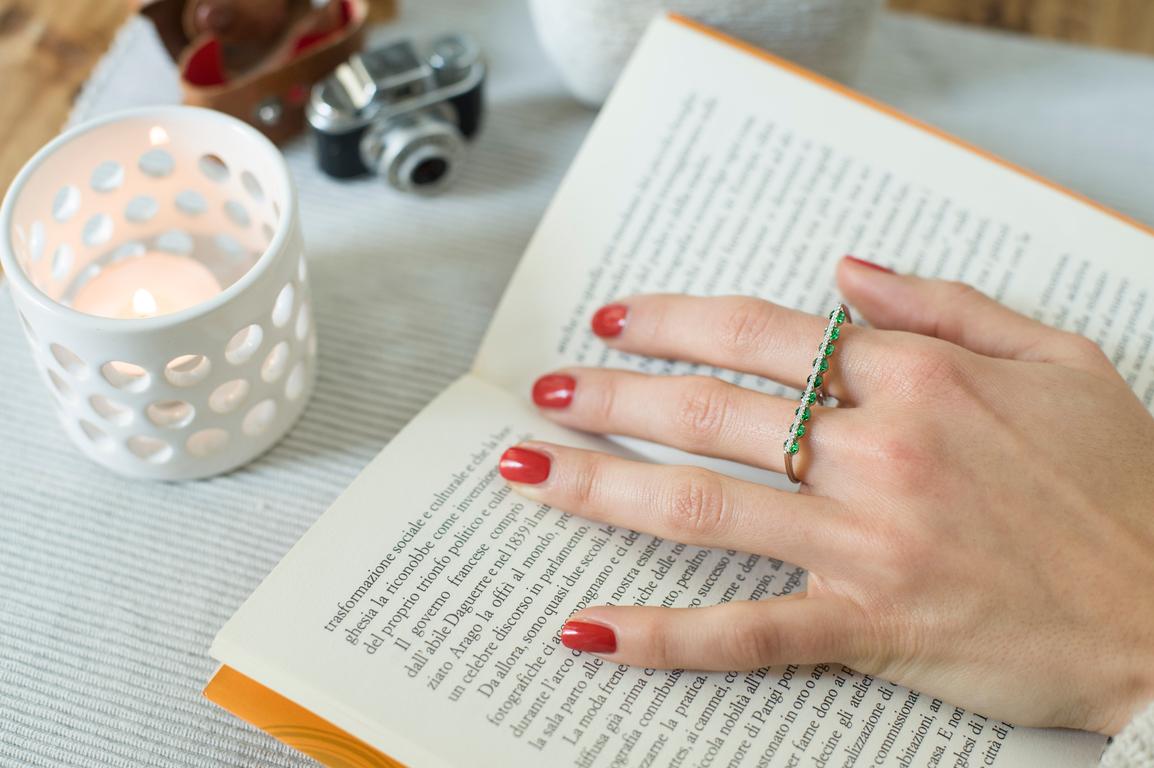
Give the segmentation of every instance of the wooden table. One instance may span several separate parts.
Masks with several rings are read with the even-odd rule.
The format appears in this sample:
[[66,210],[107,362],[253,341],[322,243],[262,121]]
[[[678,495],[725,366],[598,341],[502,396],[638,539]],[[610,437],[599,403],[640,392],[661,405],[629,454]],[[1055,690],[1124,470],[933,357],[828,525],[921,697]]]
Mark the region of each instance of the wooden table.
[[[5,96],[0,101],[0,191],[6,190],[17,170],[33,152],[61,129],[73,99],[131,9],[129,0],[0,0],[0,78]],[[1030,34],[1154,54],[1154,4],[1148,0],[889,0],[890,7]]]
[[894,9],[914,12],[1021,33],[1104,47],[1154,54],[1154,4],[1147,0],[888,0],[889,6]]

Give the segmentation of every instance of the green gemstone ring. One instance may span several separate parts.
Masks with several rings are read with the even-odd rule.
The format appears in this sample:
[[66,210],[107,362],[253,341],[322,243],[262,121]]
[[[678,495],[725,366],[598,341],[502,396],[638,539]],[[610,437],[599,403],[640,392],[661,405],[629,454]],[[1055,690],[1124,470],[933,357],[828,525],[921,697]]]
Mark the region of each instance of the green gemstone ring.
[[829,360],[836,348],[835,342],[841,338],[841,326],[845,323],[852,323],[850,312],[844,304],[838,304],[828,315],[829,319],[815,358],[787,437],[784,443],[784,460],[787,476],[792,483],[801,483],[793,468],[793,457],[799,452],[801,439],[813,429],[805,424],[811,417],[811,405],[824,403],[825,395],[822,388],[826,381],[830,365]]

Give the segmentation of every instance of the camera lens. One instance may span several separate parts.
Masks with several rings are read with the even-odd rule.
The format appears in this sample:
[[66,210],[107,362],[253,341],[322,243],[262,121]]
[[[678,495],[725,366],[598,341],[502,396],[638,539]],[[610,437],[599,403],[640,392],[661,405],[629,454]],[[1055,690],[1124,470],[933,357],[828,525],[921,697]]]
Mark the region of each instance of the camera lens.
[[441,158],[431,158],[420,161],[413,170],[411,180],[415,185],[422,186],[435,183],[443,177],[448,169],[448,165],[447,161]]
[[366,133],[361,145],[361,153],[367,167],[372,168],[391,185],[397,189],[427,195],[437,194],[448,186],[453,177],[464,150],[464,140],[458,128],[451,121],[449,107],[437,107],[401,115],[375,125]]
[[399,189],[429,195],[438,193],[446,187],[452,175],[459,150],[459,145],[446,142],[443,137],[425,137],[412,142],[396,155],[388,172],[389,181]]

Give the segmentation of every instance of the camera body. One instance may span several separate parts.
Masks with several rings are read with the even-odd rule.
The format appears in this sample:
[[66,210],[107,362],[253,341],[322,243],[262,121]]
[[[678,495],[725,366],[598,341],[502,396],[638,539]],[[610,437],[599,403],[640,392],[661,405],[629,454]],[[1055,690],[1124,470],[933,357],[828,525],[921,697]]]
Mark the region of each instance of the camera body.
[[430,195],[441,191],[451,182],[463,157],[466,142],[476,136],[482,120],[485,65],[475,41],[465,35],[445,35],[434,40],[423,58],[409,39],[353,55],[312,89],[306,112],[314,137],[319,167],[327,174],[340,179],[375,173],[397,189]]

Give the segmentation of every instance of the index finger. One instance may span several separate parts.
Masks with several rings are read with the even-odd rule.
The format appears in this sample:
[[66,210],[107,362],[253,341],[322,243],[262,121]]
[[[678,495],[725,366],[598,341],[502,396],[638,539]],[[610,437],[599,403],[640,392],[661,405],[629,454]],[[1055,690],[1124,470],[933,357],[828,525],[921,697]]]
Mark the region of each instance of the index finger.
[[[598,311],[593,320],[594,331],[616,350],[659,358],[682,360],[762,376],[795,388],[802,388],[811,371],[829,318],[802,312],[756,298],[741,296],[699,297],[676,294],[635,295]],[[879,388],[885,377],[883,348],[890,345],[879,332],[847,323],[840,327],[824,390],[841,400],[862,401]]]

